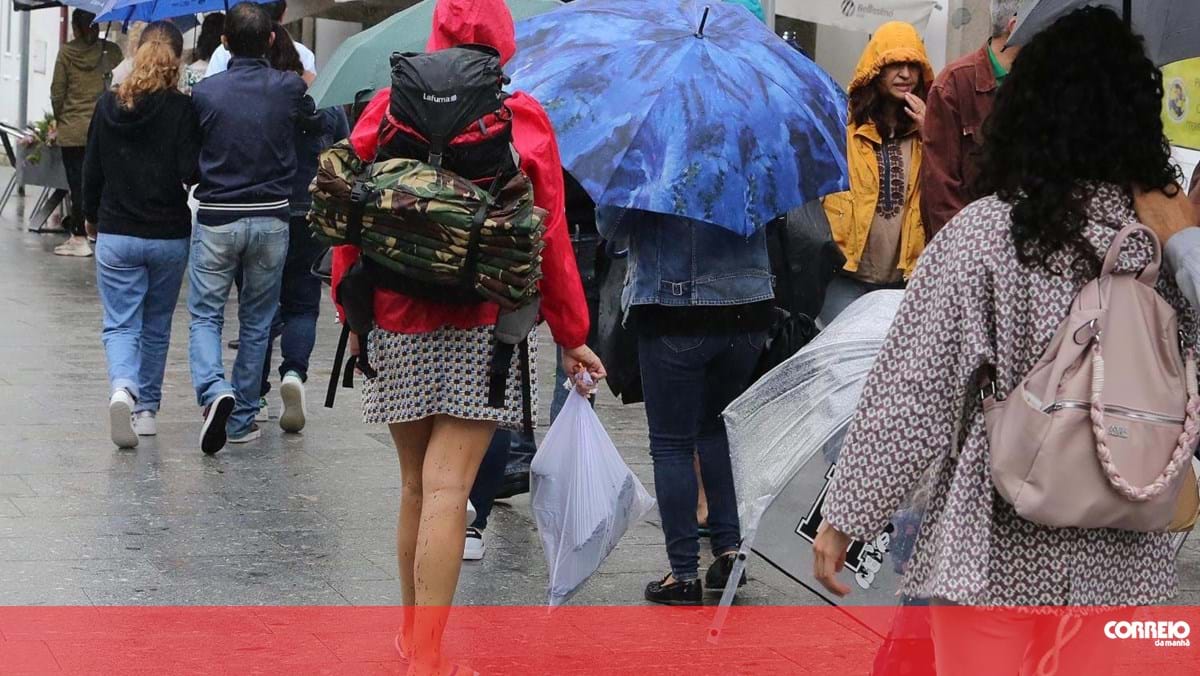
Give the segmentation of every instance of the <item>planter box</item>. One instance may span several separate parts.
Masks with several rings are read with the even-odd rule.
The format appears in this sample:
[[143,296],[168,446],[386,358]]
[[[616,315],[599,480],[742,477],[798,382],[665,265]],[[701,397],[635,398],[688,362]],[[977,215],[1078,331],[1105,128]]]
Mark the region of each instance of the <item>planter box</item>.
[[62,158],[61,149],[55,146],[42,148],[39,161],[35,164],[30,164],[25,161],[25,154],[26,150],[18,145],[15,149],[17,156],[22,182],[25,184],[65,190],[69,188]]

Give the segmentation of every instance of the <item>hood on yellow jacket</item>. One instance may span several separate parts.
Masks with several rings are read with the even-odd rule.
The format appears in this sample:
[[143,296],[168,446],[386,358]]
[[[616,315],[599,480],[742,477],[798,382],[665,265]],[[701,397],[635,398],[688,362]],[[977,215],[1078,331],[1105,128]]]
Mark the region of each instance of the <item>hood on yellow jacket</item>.
[[874,80],[886,66],[899,63],[918,63],[922,68],[925,88],[931,86],[935,76],[922,39],[912,24],[897,21],[884,24],[873,35],[861,56],[849,87],[851,93]]
[[[851,121],[847,133],[847,162],[850,180],[850,190],[826,196],[824,205],[834,239],[846,257],[845,271],[856,272],[866,247],[878,200],[880,178],[876,152],[883,139],[872,121],[858,127]],[[912,25],[902,22],[889,22],[878,29],[863,52],[849,89],[851,93],[872,83],[886,66],[899,63],[915,63],[921,66],[925,88],[933,84],[934,74],[921,37]],[[916,133],[912,141],[911,165],[906,167],[907,181],[901,230],[899,267],[906,279],[910,276],[925,245],[925,235],[919,205],[922,150],[920,134]]]

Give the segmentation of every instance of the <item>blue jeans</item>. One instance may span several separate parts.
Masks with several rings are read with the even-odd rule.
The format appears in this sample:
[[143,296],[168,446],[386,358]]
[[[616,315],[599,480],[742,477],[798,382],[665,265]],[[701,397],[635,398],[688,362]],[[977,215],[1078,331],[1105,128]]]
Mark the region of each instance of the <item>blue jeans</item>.
[[111,390],[126,389],[136,400],[134,412],[159,410],[162,384],[170,338],[172,317],[179,295],[184,271],[188,263],[188,239],[152,239],[110,234],[99,234],[95,250],[98,288],[103,310],[102,338],[105,348]]
[[739,547],[740,531],[728,440],[721,411],[750,385],[752,374],[767,337],[765,332],[700,336],[640,336],[638,345],[656,493],[671,571],[676,580],[689,581],[698,577],[699,544],[696,514],[698,487],[692,458],[698,454],[708,504],[712,551],[718,555]]
[[292,216],[289,225],[289,240],[286,260],[283,268],[279,302],[272,325],[262,370],[261,397],[271,390],[269,382],[274,339],[279,337],[282,362],[278,370],[281,377],[290,371],[296,372],[303,381],[307,381],[309,362],[315,344],[322,289],[321,280],[310,272],[312,267],[324,252],[326,247],[312,235],[306,216]]
[[[189,352],[192,379],[199,405],[207,406],[220,395],[233,392],[237,400],[226,429],[230,435],[240,436],[250,429],[258,409],[262,372],[271,325],[278,305],[282,271],[288,247],[288,223],[278,218],[252,217],[217,226],[196,225],[193,231],[188,305],[191,316]],[[240,345],[232,373],[232,384],[226,380],[222,358],[222,333],[225,306],[235,279],[241,274],[242,280],[238,309]]]

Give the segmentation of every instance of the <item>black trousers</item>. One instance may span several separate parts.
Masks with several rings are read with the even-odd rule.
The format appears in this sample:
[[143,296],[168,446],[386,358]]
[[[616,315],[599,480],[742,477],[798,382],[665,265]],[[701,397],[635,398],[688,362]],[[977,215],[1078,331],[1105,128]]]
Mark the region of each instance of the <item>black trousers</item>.
[[86,235],[83,213],[83,168],[85,147],[81,146],[64,147],[61,150],[62,157],[70,194],[70,207],[68,221],[63,224],[72,235],[82,236]]

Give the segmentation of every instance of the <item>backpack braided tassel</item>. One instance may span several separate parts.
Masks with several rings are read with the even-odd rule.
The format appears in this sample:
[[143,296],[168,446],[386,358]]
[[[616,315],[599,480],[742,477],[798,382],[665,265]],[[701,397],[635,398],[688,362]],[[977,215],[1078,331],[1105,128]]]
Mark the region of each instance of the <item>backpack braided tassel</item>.
[[1145,487],[1135,487],[1120,475],[1107,442],[1107,432],[1104,421],[1104,407],[1101,397],[1104,381],[1104,367],[1099,340],[1095,339],[1092,344],[1093,362],[1092,393],[1090,415],[1096,442],[1097,456],[1112,487],[1128,499],[1135,502],[1144,502],[1154,499],[1167,490],[1182,468],[1188,465],[1200,431],[1200,396],[1197,392],[1195,358],[1189,349],[1186,359],[1186,374],[1189,398],[1186,407],[1186,418],[1174,452],[1169,463],[1159,477]]

